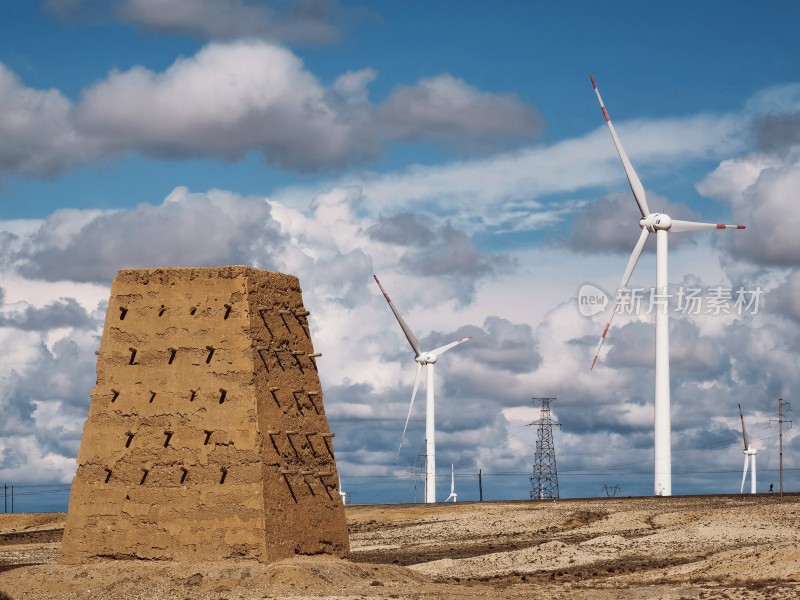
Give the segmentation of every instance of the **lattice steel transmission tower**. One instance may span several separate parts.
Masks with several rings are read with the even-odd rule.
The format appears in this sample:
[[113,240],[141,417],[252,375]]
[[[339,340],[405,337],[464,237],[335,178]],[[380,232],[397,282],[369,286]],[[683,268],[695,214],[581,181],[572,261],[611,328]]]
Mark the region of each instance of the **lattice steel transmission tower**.
[[531,485],[530,498],[534,500],[559,499],[559,491],[555,452],[553,440],[553,426],[561,427],[561,424],[552,420],[550,410],[550,403],[557,398],[541,398],[533,397],[533,402],[541,402],[540,419],[529,425],[538,425],[536,447],[533,466],[533,474],[530,478]]

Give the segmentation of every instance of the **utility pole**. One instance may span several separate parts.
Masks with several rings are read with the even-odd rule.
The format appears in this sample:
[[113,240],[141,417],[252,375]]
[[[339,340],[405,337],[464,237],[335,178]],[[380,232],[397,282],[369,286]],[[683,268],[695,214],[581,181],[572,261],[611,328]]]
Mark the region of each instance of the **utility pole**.
[[8,501],[8,485],[4,483],[4,513],[7,513],[8,505],[7,507]]
[[482,476],[482,469],[479,469],[478,479],[479,487],[479,501],[483,502],[483,497]]
[[528,425],[538,425],[536,447],[533,468],[533,474],[530,478],[531,486],[530,496],[531,500],[558,499],[559,493],[555,451],[553,441],[553,426],[561,427],[561,424],[552,420],[550,412],[550,403],[557,398],[541,398],[533,397],[532,401],[541,403],[540,419]]
[[[786,422],[791,425],[792,421],[784,421],[783,416],[783,408],[785,404],[788,408],[790,404],[786,402],[780,397],[778,401],[779,405],[779,417],[777,421],[779,426],[779,464],[780,498],[782,501],[783,497],[783,446],[782,441],[783,423]],[[770,423],[774,421],[770,419]]]

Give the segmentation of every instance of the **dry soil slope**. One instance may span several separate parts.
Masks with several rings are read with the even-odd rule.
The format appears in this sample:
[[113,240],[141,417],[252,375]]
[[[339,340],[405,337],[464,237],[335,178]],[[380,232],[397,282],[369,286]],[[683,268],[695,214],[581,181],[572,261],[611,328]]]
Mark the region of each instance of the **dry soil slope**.
[[350,561],[326,557],[304,557],[267,565],[249,561],[223,563],[105,562],[70,566],[59,564],[58,530],[63,526],[64,515],[0,515],[0,588],[15,600],[43,598],[145,598],[242,599],[272,597],[387,598],[526,598],[543,593],[552,598],[800,598],[800,497],[787,495],[781,503],[774,497],[722,497],[644,498],[546,502],[466,503],[439,505],[354,506],[347,509],[352,552]]

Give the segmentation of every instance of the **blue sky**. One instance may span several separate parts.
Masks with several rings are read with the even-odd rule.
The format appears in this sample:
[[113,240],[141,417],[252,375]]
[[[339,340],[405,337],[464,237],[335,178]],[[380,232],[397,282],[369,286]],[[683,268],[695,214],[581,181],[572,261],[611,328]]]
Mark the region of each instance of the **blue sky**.
[[[316,322],[315,344],[327,359],[320,369],[343,478],[358,501],[408,501],[414,450],[392,465],[411,385],[412,359],[370,276],[377,271],[423,342],[439,343],[465,333],[476,340],[442,358],[438,395],[440,472],[451,461],[470,483],[482,468],[495,498],[527,497],[526,476],[490,474],[529,472],[535,439],[525,424],[537,418],[530,396],[559,396],[553,411],[565,428],[555,436],[564,495],[599,495],[602,483],[621,483],[623,493],[649,494],[652,444],[652,369],[644,358],[653,346],[651,317],[618,318],[599,372],[586,369],[604,318],[581,316],[576,309],[576,292],[583,282],[614,290],[638,233],[637,212],[587,76],[592,72],[653,207],[684,218],[747,223],[746,234],[723,232],[674,239],[670,261],[670,285],[763,290],[764,305],[758,315],[677,315],[672,324],[674,486],[676,493],[738,492],[737,401],[749,412],[762,445],[759,461],[775,461],[770,424],[777,398],[798,387],[796,335],[800,324],[796,191],[800,145],[799,7],[789,2],[629,2],[385,3],[222,0],[8,1],[0,7],[0,224],[1,305],[0,404],[9,416],[0,437],[0,478],[20,483],[69,482],[93,383],[94,360],[111,279],[119,267],[245,263],[299,275]],[[653,256],[646,254],[631,282],[645,289],[654,284]],[[409,425],[414,449],[423,435],[421,409]],[[54,394],[39,382],[60,382],[67,372],[75,375]],[[681,456],[690,456],[695,469],[686,475]],[[790,435],[788,461],[800,442]],[[370,354],[345,361],[362,347]],[[758,463],[765,478],[773,463]]]

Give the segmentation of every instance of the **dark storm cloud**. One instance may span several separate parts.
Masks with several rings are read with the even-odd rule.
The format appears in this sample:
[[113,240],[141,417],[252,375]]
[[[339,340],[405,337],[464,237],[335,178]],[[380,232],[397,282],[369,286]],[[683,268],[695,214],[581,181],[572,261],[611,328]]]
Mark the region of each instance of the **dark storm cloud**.
[[117,13],[121,18],[147,30],[164,33],[181,33],[201,37],[230,39],[251,37],[287,43],[314,44],[327,44],[340,40],[341,32],[333,22],[346,10],[334,0],[292,0],[268,4],[248,0],[126,0],[117,4]]
[[81,165],[103,159],[104,145],[95,140],[89,139],[77,134],[74,122],[74,104],[57,90],[37,90],[25,87],[7,67],[0,63],[0,158],[0,180],[13,174],[36,178],[49,178]]
[[784,151],[794,146],[800,145],[800,112],[792,112],[794,113],[761,115],[754,118],[752,125],[757,149],[762,151],[771,153]]
[[[29,306],[20,312],[9,312],[0,314],[0,327],[13,327],[25,330],[45,331],[55,328],[64,327],[90,328],[97,325],[84,308],[73,298],[62,298],[55,302],[40,308]],[[0,304],[2,304],[3,298],[2,290],[0,290]]]
[[[570,235],[566,243],[571,249],[586,253],[603,252],[618,252],[627,254],[631,253],[641,232],[639,225],[640,213],[631,194],[612,194],[587,204],[577,212],[570,225]],[[700,220],[695,212],[682,203],[666,203],[653,196],[647,200],[652,210],[667,213],[673,218],[694,221]],[[673,248],[691,239],[692,234],[670,235],[670,246]],[[655,236],[650,236],[644,251],[655,250]]]
[[402,257],[401,263],[408,272],[425,277],[444,277],[452,287],[459,301],[464,305],[473,299],[478,281],[483,278],[488,278],[511,272],[517,268],[516,259],[505,253],[486,254],[479,251],[466,233],[447,224],[436,232],[436,239],[425,247]]
[[347,8],[332,0],[289,0],[269,3],[251,0],[116,0],[112,2],[105,0],[45,0],[44,7],[55,17],[67,22],[98,23],[115,19],[132,24],[141,29],[161,34],[180,34],[215,39],[256,38],[280,42],[318,45],[331,43],[340,39],[341,33],[338,23],[366,17],[368,12],[362,9],[356,10]]
[[770,291],[768,296],[769,306],[770,313],[776,313],[800,322],[800,270],[795,268],[788,274],[784,283],[774,290]]
[[747,225],[748,229],[729,238],[727,244],[734,256],[759,264],[768,265],[778,265],[792,267],[800,263],[800,237],[796,233],[800,225],[800,213],[797,209],[797,191],[800,186],[800,167],[787,156],[784,165],[766,169],[759,175],[754,183],[746,189],[741,199],[733,205],[738,220]]
[[[670,318],[669,324],[670,348],[670,365],[672,371],[679,371],[710,374],[718,373],[721,367],[720,349],[718,342],[701,336],[698,327],[692,322],[684,319]],[[653,323],[634,322],[609,331],[608,341],[614,346],[609,350],[606,361],[608,365],[617,368],[625,367],[652,368],[655,363],[655,329]]]
[[10,387],[13,391],[12,403],[18,402],[25,407],[34,402],[60,401],[65,405],[64,410],[69,412],[71,406],[76,414],[84,416],[89,404],[91,391],[94,386],[96,377],[96,358],[92,349],[83,348],[70,338],[65,338],[56,342],[51,351],[41,344],[36,358],[30,363],[30,369],[23,374],[15,377]]
[[[0,396],[0,408],[4,416],[0,432],[12,439],[17,436],[34,437],[35,454],[73,458],[77,454],[80,438],[80,426],[85,419],[90,401],[90,395],[96,379],[94,345],[85,346],[68,337],[56,342],[50,350],[43,343],[34,348],[35,354],[22,372],[13,371],[3,381],[3,390]],[[7,469],[37,462],[29,455],[2,467]],[[43,470],[31,470],[29,477],[34,479],[42,475]],[[96,341],[99,346],[99,332]],[[52,473],[43,477],[53,477]]]
[[[378,74],[370,68],[346,72],[326,86],[304,66],[303,60],[284,47],[250,38],[238,41],[209,43],[193,56],[179,58],[162,72],[155,72],[137,64],[126,71],[112,70],[107,77],[84,89],[76,104],[58,91],[27,88],[1,63],[0,67],[0,177],[17,174],[41,178],[52,177],[72,168],[132,152],[152,157],[182,159],[204,157],[238,161],[253,151],[261,154],[265,162],[296,171],[320,171],[375,160],[393,142],[432,142],[460,149],[491,148],[508,141],[529,140],[540,130],[536,110],[513,95],[483,91],[443,73],[394,90],[382,103],[370,102],[368,87]],[[200,6],[223,6],[214,0],[171,1],[196,18]],[[138,0],[143,3],[163,4],[163,0]]]
[[8,434],[22,430],[27,430],[36,425],[33,415],[36,409],[31,397],[24,391],[28,383],[27,377],[20,376],[17,372],[12,372],[4,382],[2,394],[0,398],[0,406],[3,412],[3,420],[0,426],[0,432]]
[[527,324],[514,323],[496,316],[488,316],[481,327],[474,326],[462,327],[452,333],[447,334],[435,332],[425,338],[425,347],[433,348],[444,345],[456,339],[469,336],[474,338],[457,349],[466,358],[492,370],[509,372],[517,374],[529,373],[535,370],[541,362],[541,356],[538,351],[537,344],[532,328]]
[[360,248],[352,251],[312,262],[306,265],[298,275],[302,275],[303,279],[312,282],[318,293],[348,308],[355,308],[373,300],[366,287],[372,284],[373,262]]
[[435,240],[435,234],[429,227],[425,219],[421,215],[406,212],[388,217],[380,216],[377,222],[368,229],[368,235],[373,239],[381,242],[406,246],[426,246]]
[[541,127],[541,119],[536,110],[521,102],[515,94],[491,94],[479,91],[462,80],[446,74],[420,80],[414,86],[398,86],[377,109],[379,120],[390,137],[401,139],[430,139],[452,143],[463,143],[466,138],[477,146],[495,146],[498,141],[528,138]]
[[729,373],[726,383],[735,394],[747,402],[771,402],[777,397],[788,396],[792,390],[800,388],[800,373],[797,368],[797,349],[795,340],[800,336],[800,328],[794,323],[783,321],[779,324],[767,323],[757,325],[744,321],[733,324],[729,327],[725,346],[736,366],[735,378]]
[[[213,266],[259,262],[265,267],[274,267],[271,254],[281,243],[282,237],[270,215],[269,205],[260,200],[225,197],[213,199],[200,194],[184,197],[182,201],[168,201],[158,206],[143,204],[134,209],[94,216],[67,235],[63,235],[64,224],[59,212],[55,213],[5,261],[24,275],[40,279],[108,283],[121,268],[169,266]],[[75,219],[86,220],[85,214],[75,214]]]
[[562,425],[563,431],[576,435],[584,434],[611,433],[625,436],[627,444],[631,447],[645,447],[652,442],[652,422],[632,423],[625,417],[628,406],[632,404],[641,406],[645,404],[645,400],[634,393],[624,395],[612,404],[589,406],[577,406],[561,400],[551,408],[558,410],[558,418]]

